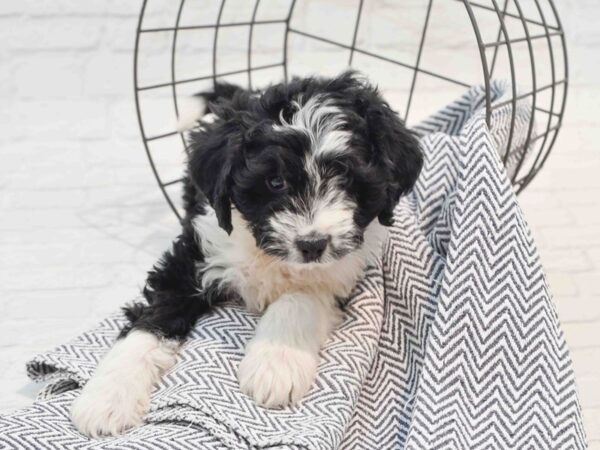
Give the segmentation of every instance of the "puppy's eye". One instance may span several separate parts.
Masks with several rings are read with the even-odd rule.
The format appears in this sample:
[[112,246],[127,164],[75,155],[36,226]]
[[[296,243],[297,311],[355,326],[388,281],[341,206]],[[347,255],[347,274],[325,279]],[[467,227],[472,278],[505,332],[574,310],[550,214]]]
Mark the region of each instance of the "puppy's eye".
[[279,193],[283,192],[287,189],[287,185],[286,181],[283,177],[279,176],[274,176],[266,179],[266,182],[267,186],[271,191],[275,193]]

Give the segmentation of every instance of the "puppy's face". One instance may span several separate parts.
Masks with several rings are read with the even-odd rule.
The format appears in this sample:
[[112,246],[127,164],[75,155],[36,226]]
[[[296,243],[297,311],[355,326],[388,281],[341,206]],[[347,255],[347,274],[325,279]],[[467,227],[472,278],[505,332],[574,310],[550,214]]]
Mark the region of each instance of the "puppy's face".
[[346,112],[324,93],[313,97],[303,103],[299,101],[291,103],[289,117],[280,116],[278,121],[268,121],[254,128],[247,136],[244,164],[234,170],[231,197],[234,204],[248,222],[258,246],[268,253],[294,263],[329,263],[359,248],[362,243],[364,230],[382,208],[386,185],[378,180],[379,173],[369,162],[369,148],[359,130],[352,130],[351,110]]
[[[220,173],[212,182],[212,186],[202,188],[211,201],[224,228],[231,232],[230,204],[240,212],[261,249],[290,263],[303,264],[328,264],[360,248],[366,227],[377,218],[385,225],[391,224],[392,211],[400,195],[411,188],[421,167],[421,155],[416,141],[373,89],[350,76],[344,83],[314,86],[309,83],[296,93],[287,92],[283,100],[266,92],[259,101],[262,108],[248,108],[247,112],[220,119],[200,136],[195,136],[194,156],[208,152],[199,142],[209,134],[223,133],[222,140],[226,141]],[[212,177],[206,171],[211,162],[206,156],[195,161],[190,170],[196,170],[197,178]],[[272,105],[264,101],[274,98]]]

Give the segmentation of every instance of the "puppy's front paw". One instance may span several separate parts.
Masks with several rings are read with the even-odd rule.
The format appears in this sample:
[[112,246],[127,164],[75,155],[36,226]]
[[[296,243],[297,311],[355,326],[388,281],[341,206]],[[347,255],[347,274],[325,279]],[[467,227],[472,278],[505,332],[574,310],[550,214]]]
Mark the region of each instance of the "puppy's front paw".
[[92,437],[111,436],[119,434],[131,428],[141,425],[144,417],[149,408],[151,393],[163,373],[176,363],[177,342],[163,340],[149,333],[141,331],[132,331],[126,338],[119,340],[100,363],[93,376],[84,387],[79,397],[73,403],[71,409],[71,417],[79,432]]
[[318,358],[313,352],[281,344],[275,344],[262,341],[250,342],[246,355],[239,366],[238,376],[242,392],[250,396],[260,405],[268,408],[281,407],[297,403],[309,390],[314,380],[317,370]]
[[81,433],[94,438],[117,435],[127,430],[141,425],[149,406],[150,392],[142,392],[135,384],[131,385],[122,379],[116,379],[110,380],[108,376],[100,378],[93,378],[83,389],[81,394],[73,403],[71,409],[71,417],[76,427]]

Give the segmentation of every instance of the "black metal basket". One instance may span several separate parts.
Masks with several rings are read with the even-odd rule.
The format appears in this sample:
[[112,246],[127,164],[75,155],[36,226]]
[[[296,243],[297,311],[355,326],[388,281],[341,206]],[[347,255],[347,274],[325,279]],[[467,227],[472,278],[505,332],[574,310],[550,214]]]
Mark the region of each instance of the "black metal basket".
[[[411,124],[440,108],[473,85],[484,85],[486,93],[485,103],[488,125],[493,109],[502,105],[491,104],[490,79],[505,79],[511,82],[513,112],[517,101],[526,99],[531,110],[525,149],[510,174],[516,192],[522,191],[542,168],[552,148],[561,125],[567,93],[568,70],[564,34],[553,0],[406,0],[399,2],[384,0],[178,0],[144,0],[139,17],[135,46],[134,75],[136,106],[142,137],[152,170],[168,203],[179,218],[178,201],[185,142],[174,126],[181,99],[208,87],[219,78],[253,88],[305,74],[334,74],[350,66],[365,72],[382,90],[392,105]],[[509,144],[515,127],[514,113],[510,125]]]

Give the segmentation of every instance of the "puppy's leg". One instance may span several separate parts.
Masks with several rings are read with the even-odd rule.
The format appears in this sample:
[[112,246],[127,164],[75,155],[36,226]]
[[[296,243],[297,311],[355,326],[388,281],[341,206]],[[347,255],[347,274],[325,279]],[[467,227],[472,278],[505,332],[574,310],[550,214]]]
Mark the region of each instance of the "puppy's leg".
[[197,289],[196,272],[196,263],[202,259],[191,230],[184,229],[184,233],[176,240],[171,251],[165,254],[162,260],[149,274],[144,294],[149,304],[137,304],[125,310],[132,324],[124,329],[118,341],[99,364],[94,374],[72,406],[71,415],[75,425],[84,434],[95,437],[106,435],[114,435],[141,424],[148,409],[151,393],[163,374],[175,364],[178,347],[190,330],[199,316],[209,308],[209,299]]
[[241,390],[248,395],[252,396],[258,404],[267,407],[279,407],[298,402],[309,390],[316,375],[320,348],[340,319],[340,313],[333,299],[318,299],[302,293],[286,294],[269,306],[257,327],[256,335],[247,346],[246,354],[240,365],[238,374]]
[[178,344],[176,340],[167,340],[148,332],[135,329],[125,337],[119,340],[99,364],[93,376],[84,387],[79,397],[74,401],[71,411],[72,418],[79,431],[92,437],[118,434],[130,428],[141,425],[144,416],[148,410],[151,392],[163,373],[175,364]]

